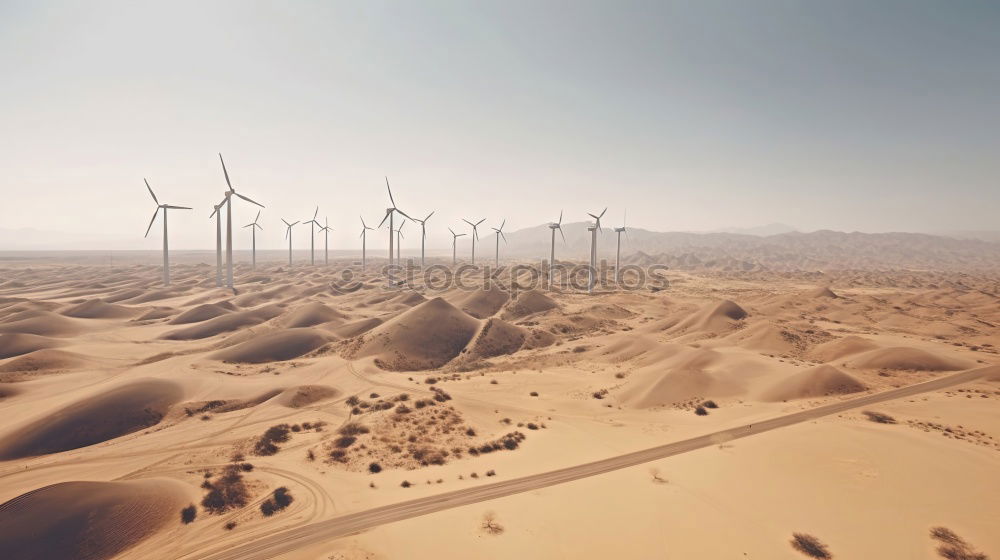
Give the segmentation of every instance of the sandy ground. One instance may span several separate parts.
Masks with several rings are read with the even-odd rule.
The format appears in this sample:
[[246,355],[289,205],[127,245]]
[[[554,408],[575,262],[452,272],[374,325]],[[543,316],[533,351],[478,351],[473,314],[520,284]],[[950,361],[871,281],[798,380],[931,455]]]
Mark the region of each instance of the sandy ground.
[[[593,296],[565,289],[510,292],[499,289],[433,289],[421,283],[396,289],[345,260],[323,266],[239,266],[235,292],[215,287],[214,266],[177,264],[171,288],[160,286],[160,269],[144,264],[9,262],[0,269],[0,411],[0,557],[201,558],[325,521],[352,518],[376,508],[579,465],[972,370],[986,372],[972,382],[842,412],[610,472],[388,523],[355,534],[288,544],[281,559],[470,558],[806,558],[789,544],[794,532],[815,535],[836,558],[940,558],[930,528],[946,526],[983,554],[1000,555],[1000,461],[1000,369],[983,369],[1000,363],[1000,276],[957,272],[719,273],[669,272],[666,290],[603,290]],[[293,501],[267,517],[262,512],[278,487],[286,487]],[[335,284],[347,267],[361,280],[351,287]],[[194,522],[182,523],[181,507],[194,504]],[[874,422],[865,412],[880,412],[889,423]],[[139,512],[145,523],[124,523]]]

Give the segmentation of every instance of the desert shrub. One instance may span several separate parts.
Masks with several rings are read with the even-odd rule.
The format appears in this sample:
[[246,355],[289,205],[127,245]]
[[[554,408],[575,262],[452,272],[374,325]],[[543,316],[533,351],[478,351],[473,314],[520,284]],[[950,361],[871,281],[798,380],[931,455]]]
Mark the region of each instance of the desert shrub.
[[608,390],[606,389],[602,389],[593,393],[592,394],[593,398],[600,400],[604,398],[608,394]]
[[375,474],[379,473],[383,470],[380,464],[376,462],[373,462],[369,464],[368,469],[370,473]]
[[959,536],[949,529],[944,527],[935,527],[930,530],[931,537],[941,543],[937,550],[938,555],[948,560],[989,560],[986,555],[978,552]]
[[372,392],[368,397],[374,399],[379,398],[380,395],[378,393]]
[[257,441],[254,446],[254,454],[263,456],[274,455],[279,451],[278,443],[283,443],[289,440],[291,428],[288,424],[280,424],[268,428],[262,436]]
[[465,434],[468,436],[473,437],[476,435],[476,431],[472,428],[470,427],[466,429]]
[[863,411],[862,413],[867,417],[869,421],[885,424],[895,424],[896,422],[895,418],[886,414],[872,411]]
[[349,447],[356,442],[357,438],[353,436],[342,436],[334,441],[334,446],[341,448],[345,448]]
[[315,454],[313,450],[309,449],[307,452],[307,458],[310,462],[315,460]]
[[224,526],[225,529],[230,531],[234,529],[237,525],[237,521],[228,521]]
[[187,524],[192,523],[195,519],[197,514],[197,510],[194,504],[192,504],[187,507],[183,508],[180,513],[182,523]]
[[702,406],[698,406],[695,410],[695,414],[701,416],[703,416],[708,415],[708,411]]
[[620,379],[622,379],[627,375],[623,372],[619,372],[615,374],[615,378]]
[[495,470],[491,469],[492,470],[489,470],[485,473],[487,477],[492,477],[496,475],[496,474]]
[[234,465],[226,468],[222,475],[208,485],[206,494],[200,504],[209,512],[219,514],[231,509],[244,507],[249,499],[249,493],[238,467]]
[[301,431],[302,430],[302,426],[298,424],[295,424],[291,426],[291,429],[292,431],[297,433]]
[[400,414],[406,414],[411,412],[410,408],[402,404],[396,407],[395,412],[395,413]]
[[286,487],[279,487],[273,492],[271,497],[261,503],[260,508],[263,515],[268,517],[288,507],[292,503],[293,499],[291,495]]
[[356,407],[361,403],[360,399],[357,395],[353,395],[349,397],[348,397],[345,402],[348,406],[352,407]]
[[371,431],[368,427],[356,422],[351,422],[343,425],[337,432],[343,436],[355,436],[368,433]]
[[535,391],[531,391],[529,395],[533,397],[538,397],[539,395],[539,393]]
[[802,533],[794,533],[791,542],[792,548],[812,558],[822,560],[830,559],[834,557],[829,551],[827,546],[814,536]]
[[713,409],[717,409],[718,407],[717,403],[714,403],[716,402],[712,400],[708,400],[702,403],[702,405],[706,408]]
[[490,384],[494,384],[494,385],[498,384],[498,381],[496,379],[492,379],[490,382]]
[[248,462],[244,462],[239,464],[239,468],[243,471],[245,472],[249,472],[253,471],[254,467],[254,465]]
[[401,487],[406,488],[408,488],[412,486],[412,485],[409,481],[405,480],[401,482]]
[[426,384],[430,384],[432,385],[437,383],[438,382],[438,378],[434,377],[428,377],[424,380]]
[[530,422],[526,424],[526,427],[531,430],[535,430],[539,429],[539,426],[536,424],[532,422]]
[[501,535],[504,531],[503,526],[498,523],[492,511],[485,514],[481,527],[487,534],[494,535]]
[[338,448],[331,451],[329,455],[332,460],[343,463],[347,461],[347,452],[343,449]]

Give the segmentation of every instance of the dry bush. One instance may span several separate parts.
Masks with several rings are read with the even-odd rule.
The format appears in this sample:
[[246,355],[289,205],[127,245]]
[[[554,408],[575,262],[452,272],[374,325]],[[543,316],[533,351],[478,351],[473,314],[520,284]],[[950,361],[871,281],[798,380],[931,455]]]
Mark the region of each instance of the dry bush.
[[195,519],[197,514],[197,510],[194,504],[192,504],[187,507],[183,508],[180,513],[182,523],[187,524],[192,523]]
[[814,559],[825,560],[833,558],[832,554],[828,550],[827,546],[814,536],[802,533],[793,533],[793,538],[790,542],[794,549]]
[[232,530],[237,526],[237,522],[235,521],[228,521],[223,527],[227,530]]
[[717,409],[718,407],[717,403],[714,403],[716,402],[712,400],[708,400],[702,403],[702,405],[706,408],[713,409]]
[[280,424],[271,427],[258,439],[254,446],[254,454],[263,456],[274,455],[279,451],[278,443],[283,443],[289,441],[291,428],[288,424]]
[[379,473],[383,470],[380,464],[376,462],[373,462],[369,464],[368,469],[370,473],[375,474]]
[[233,509],[244,507],[249,500],[249,492],[243,480],[241,472],[237,465],[231,465],[226,467],[222,475],[212,482],[206,480],[202,486],[208,490],[201,503],[202,507],[208,512],[218,514]]
[[896,424],[895,418],[886,414],[872,411],[863,411],[862,414],[864,414],[868,419],[870,421],[883,424]]
[[401,487],[406,488],[410,488],[412,485],[409,481],[405,480],[401,483]]
[[504,528],[496,519],[494,512],[487,512],[484,516],[481,527],[487,534],[494,535],[499,535],[504,532]]
[[699,405],[699,406],[695,408],[695,414],[701,416],[703,416],[708,415],[708,411],[702,406]]
[[263,515],[267,517],[288,507],[292,503],[293,499],[291,495],[286,487],[280,487],[273,491],[272,497],[261,503],[260,508]]
[[932,538],[942,543],[937,549],[938,555],[948,560],[989,560],[986,555],[978,552],[959,536],[949,529],[944,527],[935,527],[930,530],[930,534]]
[[345,448],[349,447],[357,441],[356,437],[348,435],[335,439],[334,444],[335,446],[341,448]]

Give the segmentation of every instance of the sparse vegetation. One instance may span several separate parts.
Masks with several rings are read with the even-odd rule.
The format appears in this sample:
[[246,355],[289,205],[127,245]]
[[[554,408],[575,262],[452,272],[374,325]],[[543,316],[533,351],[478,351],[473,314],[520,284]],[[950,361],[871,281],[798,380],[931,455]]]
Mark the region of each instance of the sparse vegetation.
[[484,516],[483,521],[481,526],[484,531],[485,532],[490,535],[499,535],[504,532],[504,528],[496,519],[494,512],[487,512]]
[[702,403],[702,404],[705,408],[712,409],[717,409],[719,405],[712,400],[708,400]]
[[708,411],[702,406],[700,405],[695,408],[695,414],[700,416],[704,416],[708,415]]
[[277,444],[286,442],[291,438],[289,434],[291,430],[289,424],[280,424],[271,427],[260,437],[254,445],[254,454],[262,456],[267,456],[276,454],[280,449]]
[[208,491],[201,502],[202,507],[210,513],[218,514],[230,510],[244,507],[249,502],[249,492],[243,479],[242,472],[238,464],[227,465],[221,475],[213,481],[206,480],[202,486]]
[[401,487],[406,488],[410,488],[412,485],[409,481],[405,480],[401,482]]
[[382,469],[382,468],[380,464],[376,462],[371,462],[368,467],[369,472],[373,474],[381,473]]
[[535,391],[531,391],[533,392],[530,392],[530,396],[534,397],[538,397],[539,395],[539,393]]
[[978,552],[962,538],[946,527],[935,527],[930,530],[930,536],[935,540],[941,543],[937,549],[938,555],[948,560],[989,560],[986,555]]
[[264,501],[260,506],[261,511],[264,516],[268,517],[288,507],[292,503],[293,499],[291,495],[286,487],[280,487],[275,489],[271,497]]
[[895,418],[889,415],[883,413],[871,411],[863,411],[862,414],[864,414],[868,419],[870,421],[883,424],[896,424]]
[[600,400],[607,396],[609,392],[608,389],[604,388],[599,390],[592,393],[593,398]]
[[196,517],[197,513],[197,509],[194,504],[190,504],[189,506],[182,509],[180,513],[182,524],[188,524],[194,521]]
[[225,530],[231,531],[232,530],[237,526],[237,522],[235,521],[228,521],[224,526]]
[[825,560],[833,558],[826,545],[820,541],[817,537],[802,533],[793,533],[793,537],[790,541],[792,548],[811,558]]

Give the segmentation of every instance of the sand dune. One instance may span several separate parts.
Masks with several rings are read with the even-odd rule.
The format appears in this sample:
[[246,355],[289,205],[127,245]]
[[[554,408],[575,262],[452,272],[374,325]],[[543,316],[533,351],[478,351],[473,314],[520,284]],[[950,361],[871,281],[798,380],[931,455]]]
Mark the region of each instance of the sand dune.
[[83,328],[76,321],[48,311],[26,311],[6,318],[0,325],[0,333],[15,333],[54,337],[68,337],[79,333]]
[[781,380],[764,391],[761,395],[762,400],[772,402],[848,394],[864,391],[866,387],[855,378],[830,365],[822,365],[804,370]]
[[84,367],[93,361],[79,354],[57,349],[49,348],[34,351],[20,356],[0,365],[0,373],[27,373],[61,371],[76,369]]
[[12,333],[0,333],[0,359],[3,359],[30,353],[39,350],[61,346],[63,342],[42,336],[32,334]]
[[341,338],[351,338],[372,330],[385,322],[379,318],[369,318],[344,324],[329,330]]
[[236,308],[227,302],[196,305],[184,311],[172,319],[168,324],[175,325],[198,323],[233,312]]
[[835,360],[839,360],[845,357],[873,350],[879,347],[875,342],[861,337],[852,335],[841,338],[825,343],[818,345],[810,351],[810,356],[822,362],[830,362]]
[[279,316],[283,310],[275,304],[255,309],[231,313],[206,320],[191,326],[166,333],[161,338],[169,340],[194,340],[212,337],[224,333],[259,324]]
[[297,308],[289,314],[283,320],[284,325],[289,328],[309,327],[334,321],[341,321],[347,318],[346,315],[331,308],[319,302],[311,302]]
[[694,331],[704,333],[717,333],[731,330],[735,324],[748,316],[747,312],[735,302],[729,300],[725,300],[720,302],[706,305],[680,322],[669,330],[674,331]]
[[464,351],[466,359],[483,359],[506,354],[511,354],[519,350],[525,342],[527,335],[525,329],[516,326],[497,318],[490,318],[484,322],[468,347]]
[[398,370],[406,369],[419,370],[440,367],[459,355],[479,329],[479,322],[439,297],[426,302],[390,320],[362,335],[344,347],[345,355],[352,358],[373,357],[381,368]]
[[132,317],[142,312],[140,310],[106,302],[100,299],[93,299],[70,307],[62,311],[62,314],[68,317],[91,319],[119,319]]
[[558,308],[558,304],[553,299],[541,292],[533,289],[518,293],[516,297],[510,300],[504,307],[501,317],[507,320],[514,320],[526,317],[535,314]]
[[299,408],[336,397],[340,393],[335,388],[324,385],[303,385],[284,390],[280,395],[278,402],[283,406],[291,408]]
[[964,361],[940,356],[917,348],[899,347],[890,347],[871,351],[857,357],[851,362],[854,367],[870,369],[884,369],[922,371],[955,371],[969,368],[971,364]]
[[142,480],[125,482],[89,482],[78,481],[58,483],[31,491],[0,505],[0,557],[12,560],[52,560],[56,559],[97,560],[112,558],[177,520],[177,511],[187,503],[187,491],[181,483],[168,480]]
[[157,379],[144,379],[131,382],[80,400],[16,430],[0,440],[0,460],[6,460],[55,453],[84,447],[122,436],[158,424],[170,406],[182,398],[181,386],[171,382]]
[[211,358],[227,362],[248,363],[259,363],[290,360],[304,355],[322,346],[331,340],[318,330],[304,328],[281,330],[260,335],[241,343],[212,354]]
[[510,297],[509,293],[501,289],[497,285],[492,285],[489,290],[479,289],[461,292],[451,301],[454,305],[472,317],[479,319],[485,319],[495,314],[509,301]]

